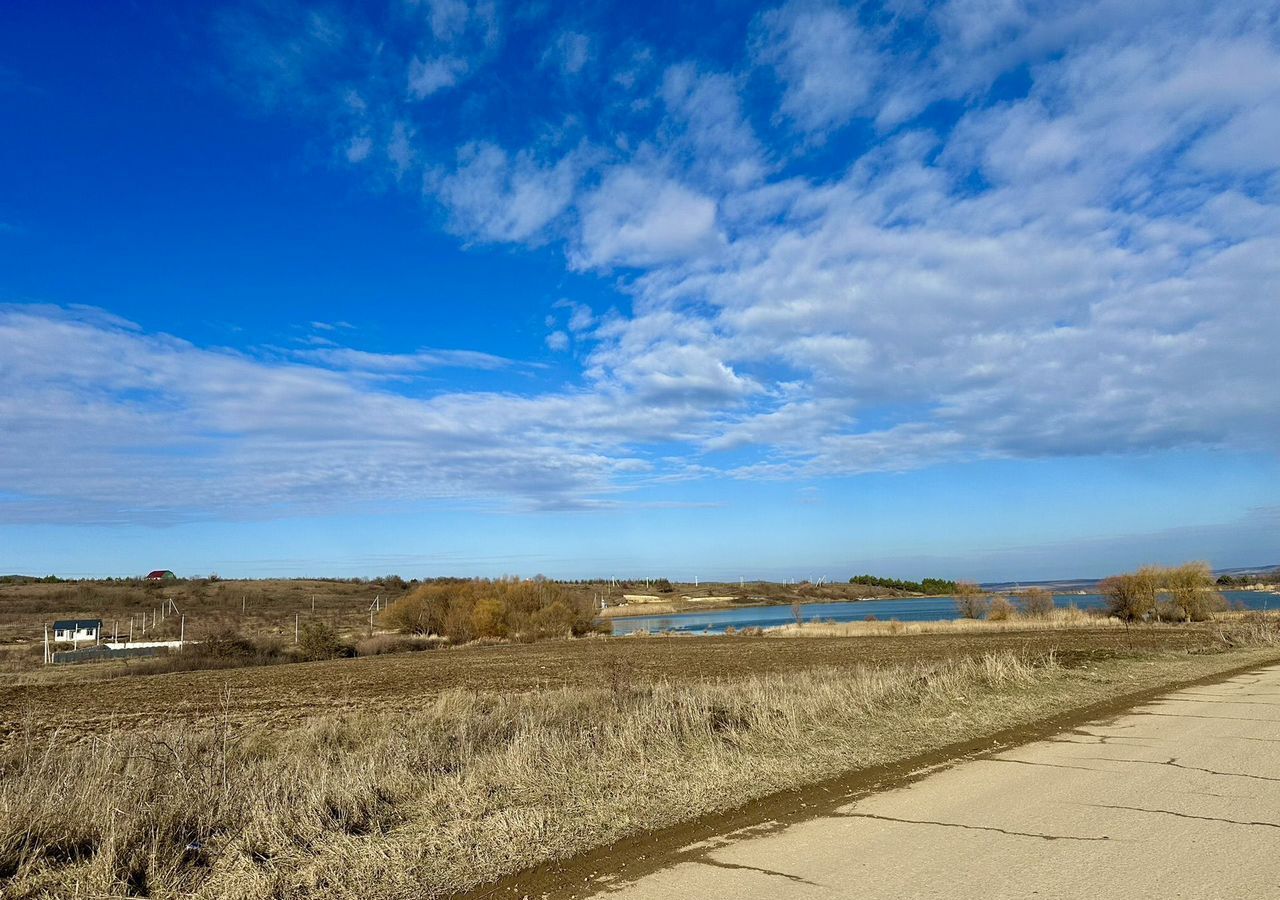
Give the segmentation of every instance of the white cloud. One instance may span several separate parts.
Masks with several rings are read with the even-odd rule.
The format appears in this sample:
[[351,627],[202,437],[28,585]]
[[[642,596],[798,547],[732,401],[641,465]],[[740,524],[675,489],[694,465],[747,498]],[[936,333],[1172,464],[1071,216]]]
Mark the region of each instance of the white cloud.
[[670,153],[680,158],[693,175],[703,181],[740,189],[759,181],[769,168],[765,160],[767,154],[754,133],[745,115],[736,79],[724,74],[699,72],[695,66],[686,63],[670,67],[665,71],[662,87],[664,101],[679,129],[672,142]]
[[442,41],[449,41],[457,38],[466,28],[471,12],[465,0],[428,0],[427,5],[430,27],[435,38]]
[[313,350],[293,351],[292,356],[297,359],[352,373],[381,374],[404,374],[442,368],[462,368],[486,370],[504,369],[514,365],[514,361],[503,357],[477,351],[447,349],[443,350],[426,349],[410,354],[375,353],[351,348],[331,346]]
[[663,176],[628,167],[608,171],[599,187],[584,198],[580,205],[581,227],[575,260],[581,267],[640,266],[659,264],[715,250],[722,240],[716,224],[716,201]]
[[414,127],[403,120],[398,120],[392,124],[391,133],[386,146],[386,154],[393,167],[397,177],[403,176],[413,165],[416,154],[413,145]]
[[564,351],[569,347],[570,341],[569,336],[563,331],[557,330],[548,334],[545,340],[547,347],[552,350],[558,352]]
[[368,135],[359,135],[351,138],[345,150],[345,156],[348,161],[353,164],[362,162],[369,157],[373,149],[373,141]]
[[442,203],[450,215],[450,227],[456,232],[495,241],[535,241],[546,226],[565,211],[572,198],[576,183],[578,161],[572,153],[552,163],[541,163],[530,152],[522,152],[512,157],[499,147],[486,143],[467,144],[459,149],[456,168],[448,173],[437,172],[428,176],[425,189]]
[[564,31],[557,35],[545,52],[542,58],[542,64],[555,67],[565,75],[575,75],[581,72],[590,60],[592,53],[592,39],[584,33],[572,31]]
[[544,507],[590,505],[615,492],[614,478],[645,471],[649,464],[623,450],[628,430],[672,427],[668,413],[606,406],[599,397],[552,394],[531,398],[489,393],[445,394],[425,399],[395,394],[358,376],[364,371],[415,368],[446,351],[382,359],[376,354],[328,355],[324,364],[270,362],[244,354],[199,348],[172,337],[142,333],[136,327],[94,312],[13,306],[0,309],[0,339],[9,347],[0,368],[0,515],[7,521],[151,521],[325,511],[364,501],[447,498]]
[[575,333],[580,333],[586,331],[594,324],[595,318],[590,308],[584,305],[575,305],[571,314],[568,324],[569,330]]
[[[429,35],[402,54],[369,52],[368,84],[321,77],[334,56],[380,45],[359,28],[295,10],[267,29],[280,40],[242,42],[267,95],[307,94],[301,110],[335,109],[339,151],[356,162],[383,150],[397,171],[423,168],[425,192],[445,209],[448,229],[468,240],[563,245],[572,269],[626,272],[615,282],[630,302],[603,316],[567,301],[548,323],[547,347],[576,349],[585,363],[580,384],[532,399],[460,394],[422,407],[404,397],[406,416],[442,416],[468,436],[476,415],[493,419],[477,432],[505,453],[502,427],[533,430],[544,471],[562,473],[587,458],[585,482],[545,476],[532,494],[566,504],[616,484],[654,434],[684,451],[654,465],[653,478],[709,477],[721,450],[752,450],[759,462],[732,472],[742,477],[810,478],[990,457],[1048,457],[1218,446],[1272,452],[1280,445],[1275,347],[1280,341],[1280,165],[1272,149],[1280,139],[1280,26],[1255,4],[1177,0],[1155,17],[1142,4],[1113,0],[1068,4],[1013,0],[890,3],[886,15],[800,0],[758,15],[739,64],[718,71],[703,59],[661,64],[651,48],[626,46],[601,84],[618,93],[599,98],[545,70],[528,74],[547,106],[503,126],[504,140],[440,141],[427,104],[408,102],[404,86],[417,78],[422,97],[456,83],[495,53],[497,14],[457,2],[431,6]],[[308,358],[304,365],[254,375],[265,383],[296,376],[314,389],[365,391],[427,363],[412,354]],[[77,372],[88,363],[108,395],[118,380],[91,348],[66,364],[75,392],[54,378],[41,402],[109,420],[132,386],[99,409]],[[609,65],[599,36],[556,31],[533,39],[563,71],[582,71],[594,50]],[[826,136],[859,118],[875,125],[873,137],[843,158]],[[165,357],[165,338],[94,325],[143,343],[116,349]],[[468,488],[494,497],[498,488],[477,470],[456,468]],[[777,75],[777,108],[761,105],[760,65]],[[164,404],[193,402],[168,385],[159,394]],[[942,100],[946,115],[918,115]],[[430,60],[457,62],[429,75]],[[207,350],[171,353],[204,360]]]
[[795,2],[763,14],[760,18],[760,32],[756,40],[756,56],[758,61],[775,69],[785,89],[780,110],[806,132],[821,132],[846,123],[865,108],[871,97],[882,63],[879,52],[857,21],[857,12],[834,5]]
[[424,60],[415,58],[411,62],[408,77],[408,94],[415,99],[423,99],[445,88],[453,87],[468,72],[469,66],[466,60],[455,56],[442,56]]

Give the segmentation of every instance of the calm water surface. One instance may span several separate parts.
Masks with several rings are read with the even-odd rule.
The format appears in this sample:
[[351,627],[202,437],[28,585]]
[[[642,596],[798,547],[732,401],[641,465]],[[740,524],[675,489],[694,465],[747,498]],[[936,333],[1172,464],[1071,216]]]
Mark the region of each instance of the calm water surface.
[[[659,632],[664,631],[722,634],[726,628],[773,627],[794,623],[793,613],[789,605],[620,618],[611,620],[613,635],[623,635],[639,631]],[[920,621],[936,621],[956,618],[955,602],[949,597],[898,600],[875,600],[804,604],[800,615],[805,622],[820,621],[848,622],[864,620],[872,614],[879,620]],[[1223,596],[1234,605],[1238,600],[1250,609],[1280,609],[1280,594],[1244,591],[1223,591]],[[1073,603],[1083,609],[1103,607],[1104,599],[1098,594],[1055,595],[1055,603],[1062,608]]]

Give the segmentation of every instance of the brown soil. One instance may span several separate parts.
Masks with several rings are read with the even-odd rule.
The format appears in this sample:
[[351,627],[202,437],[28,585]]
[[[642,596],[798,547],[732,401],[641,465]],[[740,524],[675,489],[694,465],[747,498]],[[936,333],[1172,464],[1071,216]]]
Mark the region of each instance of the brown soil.
[[94,665],[44,681],[0,680],[0,740],[21,730],[39,733],[63,726],[84,737],[118,724],[136,727],[209,720],[227,714],[232,722],[286,728],[315,715],[377,707],[411,707],[442,691],[458,688],[507,692],[661,678],[683,680],[765,674],[823,667],[883,666],[1012,650],[1037,654],[1054,651],[1066,666],[1134,650],[1156,649],[1183,650],[1211,645],[1208,630],[1184,626],[1134,628],[1131,634],[1115,628],[803,639],[716,637],[586,639],[527,645],[474,646],[396,656],[121,678],[122,664]]

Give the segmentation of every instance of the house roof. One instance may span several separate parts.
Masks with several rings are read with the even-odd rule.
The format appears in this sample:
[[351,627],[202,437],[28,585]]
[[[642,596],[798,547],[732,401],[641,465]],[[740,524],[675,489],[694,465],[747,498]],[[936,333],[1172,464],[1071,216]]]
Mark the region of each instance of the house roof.
[[149,579],[158,578],[162,578],[166,576],[172,576],[174,573],[170,570],[154,570],[145,577]]
[[53,623],[54,630],[76,630],[94,628],[100,629],[102,624],[102,619],[87,619],[83,620],[58,620]]

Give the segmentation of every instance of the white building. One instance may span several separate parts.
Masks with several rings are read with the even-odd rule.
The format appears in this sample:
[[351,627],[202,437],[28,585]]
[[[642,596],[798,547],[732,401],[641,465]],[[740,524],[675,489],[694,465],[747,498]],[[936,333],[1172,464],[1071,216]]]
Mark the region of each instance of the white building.
[[91,620],[60,620],[53,623],[54,634],[52,639],[56,642],[68,642],[74,645],[83,642],[95,643],[99,641],[102,631],[102,620],[98,619]]

